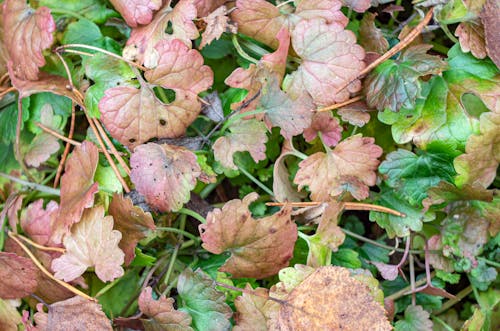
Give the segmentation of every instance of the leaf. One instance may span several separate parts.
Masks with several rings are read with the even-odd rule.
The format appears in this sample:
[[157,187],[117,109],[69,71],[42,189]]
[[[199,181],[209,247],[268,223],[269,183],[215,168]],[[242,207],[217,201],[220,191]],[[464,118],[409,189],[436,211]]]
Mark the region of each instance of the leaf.
[[297,236],[297,227],[290,217],[291,209],[286,208],[273,215],[258,220],[252,219],[248,206],[259,197],[256,193],[250,193],[242,200],[232,200],[226,203],[222,209],[216,209],[207,215],[207,223],[199,226],[200,235],[203,242],[202,246],[211,253],[220,254],[226,251],[231,252],[231,256],[219,270],[231,273],[234,278],[248,277],[261,279],[275,274],[282,268],[287,266],[293,254],[293,249]]
[[496,65],[500,69],[499,42],[499,36],[500,34],[498,30],[499,28],[497,18],[500,14],[500,7],[495,0],[486,0],[482,11],[480,15],[481,20],[484,27],[486,47],[486,50],[488,55]]
[[324,329],[333,330],[347,329],[352,330],[368,329],[373,330],[391,330],[392,326],[385,315],[385,309],[375,301],[366,285],[350,276],[348,269],[331,266],[318,268],[289,293],[286,299],[288,304],[281,306],[279,313],[279,326],[285,330],[320,330]]
[[100,30],[98,25],[86,19],[82,19],[75,22],[70,23],[65,31],[61,42],[64,44],[75,44],[77,43],[89,45],[97,47],[102,47],[104,41],[103,36]]
[[[71,12],[78,13],[81,15],[97,24],[101,24],[106,22],[108,18],[117,16],[117,13],[113,10],[106,7],[106,1],[100,0],[82,0],[78,1],[70,0],[40,0],[39,2],[41,6],[46,6],[52,9],[66,10],[67,12]],[[53,16],[57,15],[55,12]]]
[[426,54],[432,45],[416,45],[409,48],[401,53],[397,60],[388,60],[379,65],[375,69],[367,78],[365,84],[366,98],[368,106],[381,110],[388,109],[394,112],[399,111],[401,107],[412,108],[415,106],[415,102],[421,91],[421,84],[419,77],[431,74],[438,74],[445,68],[446,64],[440,57]]
[[396,279],[398,275],[399,271],[399,266],[397,265],[387,264],[380,262],[373,261],[372,264],[376,266],[376,267],[380,273],[380,274],[384,279],[392,281]]
[[50,47],[53,41],[52,33],[55,31],[55,23],[47,7],[40,7],[35,11],[25,1],[11,0],[6,0],[3,4],[3,41],[7,47],[10,62],[15,76],[23,80],[32,80],[34,81],[38,79],[39,68],[45,64],[45,60],[42,53],[44,49]]
[[[113,331],[110,321],[102,311],[101,305],[95,302],[83,298],[78,295],[69,299],[51,304],[48,308],[48,313],[45,313],[39,308],[35,315],[35,319],[38,328],[42,331],[48,331],[82,330],[92,330]],[[45,321],[44,325],[40,326],[39,320]]]
[[170,298],[166,298],[163,294],[157,301],[152,298],[152,288],[148,286],[141,293],[138,300],[139,308],[142,313],[152,318],[149,319],[142,319],[146,331],[150,330],[152,331],[171,330],[184,331],[193,330],[190,326],[192,319],[190,315],[185,312],[175,310],[173,306],[174,299]]
[[365,54],[363,48],[356,44],[356,39],[354,33],[344,29],[343,25],[338,23],[327,24],[321,20],[299,22],[292,33],[292,44],[295,51],[301,58],[302,62],[298,69],[286,77],[284,83],[284,90],[297,97],[303,94],[310,95],[316,105],[328,105],[344,101],[349,98],[349,94],[360,90],[361,86],[359,80],[354,81],[346,89],[341,89],[342,86],[357,78],[360,72],[365,66],[363,61]]
[[36,291],[40,276],[38,269],[30,259],[14,254],[15,253],[0,252],[0,276],[2,280],[0,283],[0,298],[5,299],[18,299],[28,296]]
[[70,234],[65,236],[63,242],[66,252],[60,257],[52,261],[52,268],[55,272],[54,276],[67,282],[75,279],[83,274],[89,267],[93,267],[97,276],[104,282],[111,281],[123,275],[124,271],[121,266],[124,261],[124,253],[118,248],[118,244],[122,236],[120,232],[113,229],[113,216],[104,216],[104,206],[98,206],[90,209],[86,209],[82,216],[82,220],[73,226]]
[[473,185],[466,184],[460,188],[446,181],[441,181],[437,186],[432,187],[427,191],[428,197],[421,202],[426,209],[433,205],[446,204],[457,201],[475,201],[473,200],[491,202],[493,199],[493,192],[487,190],[480,185],[479,184]]
[[371,5],[371,1],[369,0],[342,0],[343,4],[348,7],[359,13],[362,13],[366,11]]
[[486,57],[487,55],[484,33],[484,28],[480,20],[473,20],[469,21],[461,22],[455,31],[455,35],[459,37],[459,40],[461,48],[464,53],[470,52],[477,58],[482,59]]
[[443,250],[442,235],[434,235],[427,241],[429,251],[438,251],[433,253],[429,254],[428,262],[438,271],[441,270],[445,271],[450,272],[454,271],[452,260],[444,256],[443,255]]
[[375,185],[376,177],[376,170],[379,163],[377,159],[382,153],[382,149],[378,146],[374,144],[374,138],[364,138],[359,135],[356,135],[344,140],[337,145],[334,150],[328,150],[327,153],[319,152],[312,155],[299,163],[299,169],[295,177],[294,182],[298,185],[300,191],[306,184],[311,192],[311,198],[315,201],[328,201],[332,197],[340,195],[344,190],[348,190],[356,199],[361,200],[365,199],[368,195],[368,186]]
[[198,17],[205,17],[218,8],[226,2],[226,0],[193,0],[194,4],[197,10]]
[[389,186],[395,189],[399,195],[406,198],[410,204],[417,206],[427,197],[427,190],[435,186],[442,181],[453,182],[453,177],[455,174],[452,161],[453,157],[443,151],[438,150],[434,151],[420,151],[418,155],[403,149],[400,149],[387,155],[386,160],[380,164],[379,172],[384,175],[385,179]]
[[[374,52],[380,54],[384,54],[389,48],[389,43],[385,38],[381,30],[375,26],[375,20],[376,14],[368,12],[363,15],[361,22],[360,20],[359,35],[359,41],[360,45],[364,48],[366,52]],[[365,2],[371,3],[367,1]]]
[[230,330],[231,326],[229,319],[232,315],[232,310],[225,302],[225,294],[215,289],[214,281],[207,275],[199,269],[193,272],[191,269],[187,268],[179,276],[177,288],[179,296],[184,304],[179,310],[188,313],[192,318],[192,325],[196,331],[217,331]]
[[125,265],[127,266],[131,263],[135,256],[135,248],[139,240],[145,237],[148,230],[156,230],[156,226],[150,212],[145,212],[139,207],[134,205],[130,199],[118,194],[114,194],[108,210],[109,215],[113,216],[114,224],[114,229],[118,230],[122,235],[119,245],[120,249],[125,253]]
[[61,195],[59,211],[53,225],[53,234],[51,240],[56,243],[60,243],[64,234],[68,233],[72,225],[79,222],[85,208],[90,208],[94,202],[94,196],[98,191],[98,185],[93,179],[97,166],[99,156],[97,148],[94,144],[88,141],[84,141],[81,146],[77,146],[66,163],[65,168],[65,172],[61,178]]
[[[126,45],[123,51],[124,57],[130,60],[135,60],[147,67],[154,67],[156,62],[157,54],[154,49],[159,42],[164,41],[168,42],[177,39],[184,43],[187,47],[191,45],[191,40],[197,38],[199,34],[197,29],[192,20],[196,19],[196,8],[191,0],[180,0],[172,9],[170,6],[170,1],[166,2],[164,6],[155,14],[153,19],[148,25],[133,28]],[[166,32],[170,23],[172,30],[171,34]]]
[[483,113],[480,118],[480,135],[471,135],[467,141],[465,153],[457,157],[454,161],[455,168],[458,174],[454,182],[460,187],[466,184],[479,184],[486,188],[492,183],[496,176],[497,170],[500,160],[500,112],[490,112],[488,113]]
[[343,129],[339,124],[338,119],[332,116],[331,112],[316,112],[312,117],[312,122],[310,127],[305,129],[303,133],[304,139],[308,142],[312,142],[320,132],[321,134],[321,139],[324,144],[329,147],[332,147],[338,144],[341,139],[342,135],[341,133]]
[[188,201],[190,197],[190,192],[194,187],[201,170],[197,162],[196,156],[190,151],[182,147],[178,147],[164,144],[160,145],[153,143],[137,146],[131,156],[130,163],[132,168],[130,178],[135,185],[138,192],[144,195],[148,204],[162,212],[169,211],[176,211],[182,208],[182,205]]
[[365,102],[356,102],[341,108],[337,112],[338,115],[341,116],[342,121],[347,122],[352,125],[356,126],[361,127],[368,123],[370,120],[370,116],[369,109]]
[[127,24],[131,27],[135,28],[139,25],[145,25],[150,23],[153,18],[153,12],[161,8],[162,2],[161,0],[110,0],[111,3],[115,8],[122,16],[125,20]]
[[220,38],[222,34],[228,30],[235,35],[237,32],[237,26],[229,22],[229,18],[226,16],[228,12],[226,6],[221,6],[215,10],[203,19],[207,25],[204,32],[202,34],[202,39],[199,48],[201,49],[212,42],[212,41]]
[[290,174],[287,167],[285,163],[285,158],[292,155],[296,156],[290,142],[287,139],[283,145],[281,154],[275,162],[273,172],[273,192],[277,201],[280,202],[288,201],[292,202],[301,201],[304,197],[305,194],[302,192],[298,192],[292,185],[290,181]]
[[395,324],[395,331],[409,331],[413,330],[432,331],[433,329],[433,323],[430,319],[430,314],[426,311],[419,305],[411,305],[406,308],[404,315],[404,319],[399,320]]
[[0,329],[6,331],[18,331],[18,325],[22,323],[22,319],[21,316],[12,303],[7,300],[0,299]]
[[296,24],[302,20],[309,20],[322,19],[329,24],[332,23],[338,23],[343,26],[347,25],[347,19],[340,10],[342,4],[337,0],[304,0],[296,3],[296,7],[294,11],[290,7],[285,10],[281,10],[265,0],[238,0],[236,3],[236,9],[232,14],[232,18],[238,25],[238,31],[251,37],[275,49],[278,45],[274,38],[278,32],[284,27],[289,31],[293,31]]
[[21,226],[24,232],[35,242],[41,245],[53,246],[53,244],[50,240],[52,233],[52,223],[57,215],[59,207],[55,201],[51,201],[47,204],[45,210],[43,207],[43,199],[39,199],[28,205],[26,209],[26,214],[21,216]]
[[203,99],[209,104],[203,104],[201,112],[211,120],[218,123],[224,120],[224,113],[220,97],[218,93],[215,91],[207,95]]
[[241,296],[237,297],[234,301],[236,309],[235,318],[236,324],[233,329],[235,331],[266,331],[270,329],[267,324],[272,315],[277,313],[279,309],[279,303],[266,298],[269,294],[269,289],[261,288],[252,289],[250,285],[248,285],[244,288],[248,291],[252,291],[256,295],[243,292]]
[[212,147],[215,159],[220,162],[223,166],[232,169],[237,170],[238,168],[233,161],[233,155],[237,152],[241,152],[248,151],[255,162],[261,161],[266,159],[266,143],[268,139],[266,134],[267,130],[263,123],[254,119],[242,120],[244,119],[233,122],[233,123],[229,128],[230,133],[216,140]]

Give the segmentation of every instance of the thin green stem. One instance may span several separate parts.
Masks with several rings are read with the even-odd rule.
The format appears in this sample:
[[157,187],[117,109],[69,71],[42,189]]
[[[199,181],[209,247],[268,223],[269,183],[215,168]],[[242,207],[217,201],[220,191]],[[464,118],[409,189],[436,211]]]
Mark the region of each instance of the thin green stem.
[[437,322],[448,331],[453,331],[455,330],[441,319],[436,316],[432,315],[431,318],[434,322]]
[[273,191],[266,186],[255,177],[249,172],[240,165],[238,165],[238,169],[248,178],[255,184],[268,194],[274,197],[274,195]]
[[211,183],[209,184],[204,188],[202,190],[199,194],[199,195],[202,199],[206,199],[211,193],[213,190],[217,188],[217,187],[222,181],[225,177],[226,176],[222,175],[217,180],[215,183]]
[[[403,253],[405,252],[405,249],[397,248],[384,244],[378,242],[362,236],[348,230],[342,228],[342,231],[349,236],[355,238],[359,240],[373,245],[382,248],[386,249],[390,251],[395,251]],[[420,254],[424,253],[424,250],[409,250],[408,253],[413,254]]]
[[52,195],[60,196],[60,191],[59,189],[55,189],[47,186],[23,180],[13,176],[0,172],[0,177],[3,177],[20,184],[26,186],[31,189],[46,193]]
[[459,41],[449,30],[447,25],[443,24],[440,25],[440,26],[442,30],[445,34],[452,42],[456,44],[460,42]]
[[446,311],[453,306],[459,302],[473,291],[472,286],[469,286],[457,293],[455,297],[456,298],[450,299],[444,303],[441,307],[441,308],[434,312],[434,315],[438,315]]
[[59,8],[51,8],[50,10],[52,14],[59,14],[64,15],[71,16],[80,20],[85,20],[87,19],[83,16],[75,12]]
[[478,257],[479,260],[481,260],[487,264],[492,266],[496,268],[500,268],[500,263],[492,261],[482,257]]
[[159,87],[153,89],[158,92],[158,96],[163,103],[167,104],[169,103],[168,98],[163,88]]
[[240,56],[246,60],[252,63],[257,64],[258,62],[259,61],[255,59],[246,53],[242,48],[238,41],[237,36],[238,35],[234,34],[232,36],[232,41],[233,45]]
[[177,212],[179,213],[190,216],[196,219],[202,223],[204,224],[206,223],[206,219],[203,216],[196,212],[192,210],[184,208],[182,208]]
[[108,291],[112,288],[126,276],[124,274],[124,276],[117,278],[113,281],[105,286],[100,290],[98,291],[94,297],[97,298],[102,295]]
[[156,230],[170,232],[183,235],[185,237],[190,239],[194,241],[199,241],[200,239],[194,235],[188,232],[181,230],[177,228],[167,227],[156,227]]

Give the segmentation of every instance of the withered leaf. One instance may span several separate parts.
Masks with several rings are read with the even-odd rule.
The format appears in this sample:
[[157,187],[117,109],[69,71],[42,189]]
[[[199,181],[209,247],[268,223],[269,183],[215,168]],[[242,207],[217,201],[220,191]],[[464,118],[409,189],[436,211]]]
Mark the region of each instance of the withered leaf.
[[481,21],[477,19],[477,20],[466,21],[460,23],[455,32],[455,35],[459,37],[459,40],[461,48],[464,53],[470,52],[477,58],[482,59],[486,57],[487,55],[484,32],[484,28]]
[[43,199],[39,199],[28,205],[26,209],[26,214],[21,217],[21,226],[24,232],[28,234],[33,241],[41,245],[51,245],[50,239],[52,235],[52,229],[51,227],[53,220],[57,215],[59,207],[55,201],[50,201],[44,210],[43,205]]
[[86,209],[82,216],[82,220],[73,226],[70,234],[65,236],[63,241],[66,251],[62,256],[52,261],[52,268],[55,272],[54,276],[65,281],[70,281],[75,279],[81,275],[90,267],[94,267],[96,275],[104,282],[110,281],[123,275],[124,271],[121,266],[124,261],[124,255],[123,251],[119,249],[118,244],[122,236],[120,232],[113,229],[113,216],[104,216],[104,207],[100,205],[90,209]]
[[377,28],[375,24],[375,20],[376,14],[368,12],[364,14],[363,18],[360,22],[359,35],[359,42],[364,48],[366,52],[375,52],[379,54],[384,54],[389,48],[389,43],[385,38],[381,30]]
[[293,254],[293,249],[297,236],[297,226],[291,219],[291,208],[285,208],[273,215],[257,220],[253,219],[247,207],[258,198],[258,194],[250,193],[242,200],[232,200],[226,203],[222,209],[216,209],[207,215],[207,223],[199,225],[199,229],[203,243],[202,246],[211,253],[220,254],[227,251],[233,254],[219,270],[231,273],[234,278],[248,277],[260,279],[276,274],[281,269],[287,266]]
[[335,146],[341,140],[342,134],[342,128],[339,124],[338,119],[332,116],[331,112],[316,112],[312,117],[312,121],[311,126],[305,129],[303,133],[304,139],[308,142],[312,142],[316,137],[321,132],[321,137],[324,144],[331,147]]
[[195,6],[197,10],[197,13],[198,17],[205,17],[208,15],[217,8],[224,4],[227,0],[193,0]]
[[159,9],[162,4],[162,0],[110,0],[111,3],[115,8],[123,17],[128,25],[131,27],[137,27],[137,25],[145,25],[151,22],[153,16],[153,12]]
[[273,191],[276,200],[280,202],[289,201],[300,201],[304,198],[305,194],[302,192],[298,192],[292,185],[290,179],[290,174],[286,165],[285,160],[287,156],[296,156],[293,151],[293,147],[289,141],[286,139],[283,145],[281,154],[275,162],[273,172]]
[[486,47],[487,54],[497,66],[500,69],[500,37],[498,20],[498,16],[500,16],[500,7],[499,3],[495,0],[486,0],[482,12],[480,13],[480,17],[484,27]]
[[0,252],[0,277],[2,280],[0,283],[0,299],[17,299],[25,297],[35,292],[39,282],[40,274],[38,269],[30,259],[14,254],[15,253]]
[[195,154],[185,148],[163,144],[148,143],[148,144],[137,146],[131,156],[130,163],[132,168],[130,178],[135,185],[138,192],[144,195],[148,204],[160,211],[177,211],[189,200],[190,192],[194,187],[197,179],[200,175],[201,170]]
[[202,40],[199,47],[201,49],[212,42],[212,41],[220,38],[222,34],[228,30],[233,34],[237,33],[237,27],[229,22],[229,18],[226,16],[228,12],[226,6],[221,6],[215,10],[203,19],[207,24],[206,30],[202,33]]
[[269,290],[264,288],[259,288],[253,289],[249,284],[244,288],[248,291],[253,291],[255,295],[245,292],[234,300],[237,311],[235,315],[236,324],[233,330],[236,331],[265,331],[269,330],[267,322],[270,318],[270,315],[278,312],[280,306],[278,302],[270,300],[266,297],[269,295]]
[[119,246],[125,254],[125,265],[129,265],[135,257],[135,248],[138,241],[145,237],[148,230],[155,230],[154,220],[149,212],[145,212],[139,207],[134,205],[131,199],[118,194],[115,194],[109,206],[108,213],[113,216],[114,224],[114,229],[118,230],[122,235]]
[[371,6],[372,2],[371,0],[342,0],[345,6],[349,7],[350,8],[359,13],[362,13],[366,11]]

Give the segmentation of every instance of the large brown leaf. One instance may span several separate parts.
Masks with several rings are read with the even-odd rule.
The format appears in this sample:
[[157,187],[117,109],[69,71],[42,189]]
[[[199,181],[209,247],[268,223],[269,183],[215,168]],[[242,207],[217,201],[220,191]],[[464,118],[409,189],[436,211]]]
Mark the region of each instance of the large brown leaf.
[[61,194],[59,212],[52,226],[53,234],[51,240],[56,243],[60,243],[64,234],[68,233],[72,225],[79,222],[85,208],[90,208],[94,202],[94,196],[98,191],[98,183],[94,181],[94,177],[97,166],[99,155],[97,148],[94,144],[88,141],[84,141],[81,146],[77,146],[66,163],[64,175],[61,178]]
[[145,25],[151,22],[153,16],[153,12],[159,9],[162,4],[162,0],[110,0],[110,1],[117,11],[122,15],[126,22],[130,27],[137,27],[137,25]]
[[282,268],[287,266],[293,254],[293,249],[297,236],[297,226],[291,219],[291,209],[285,208],[273,215],[257,220],[253,219],[247,207],[258,198],[258,194],[251,193],[242,200],[232,200],[226,203],[222,209],[216,209],[207,215],[207,223],[199,226],[201,237],[203,241],[203,247],[211,253],[220,254],[227,251],[233,254],[219,270],[231,273],[234,278],[248,277],[261,279],[275,274]]
[[52,45],[53,39],[52,32],[55,32],[55,24],[48,7],[39,7],[35,12],[25,1],[13,0],[6,0],[3,5],[3,40],[6,46],[9,56],[9,60],[12,64],[13,71],[15,76],[24,80],[38,80],[39,67],[43,66],[45,62],[42,51]]
[[190,192],[194,187],[197,179],[200,175],[201,171],[195,154],[185,148],[166,144],[161,145],[153,143],[137,146],[132,154],[130,161],[132,170],[130,176],[131,180],[135,185],[138,192],[145,196],[147,203],[151,206],[163,212],[168,211],[177,211],[189,200]]
[[480,15],[481,20],[484,27],[486,47],[486,50],[488,55],[496,65],[500,68],[500,27],[498,23],[498,18],[500,15],[500,4],[495,0],[487,0]]
[[40,274],[38,269],[30,259],[12,253],[0,252],[0,299],[17,299],[25,297],[35,292],[39,282]]
[[109,207],[108,213],[114,218],[114,228],[122,233],[122,237],[119,246],[125,254],[125,265],[129,265],[135,257],[135,248],[138,241],[145,237],[148,230],[154,230],[155,228],[154,220],[149,212],[145,212],[139,207],[134,205],[131,199],[115,193]]
[[327,153],[320,152],[316,153],[299,163],[299,169],[295,177],[294,182],[299,186],[299,190],[305,186],[309,186],[312,199],[316,201],[327,201],[332,197],[338,196],[347,189],[357,200],[362,200],[368,197],[368,186],[375,185],[376,177],[376,172],[379,162],[377,158],[381,156],[383,151],[379,146],[375,145],[373,138],[364,138],[359,135],[356,135],[345,140],[338,144],[334,150],[328,150]]

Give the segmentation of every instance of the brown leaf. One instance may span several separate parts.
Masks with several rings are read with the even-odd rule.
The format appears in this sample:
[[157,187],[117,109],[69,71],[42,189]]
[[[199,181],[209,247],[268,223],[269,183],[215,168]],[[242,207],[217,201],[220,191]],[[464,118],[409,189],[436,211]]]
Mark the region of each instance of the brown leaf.
[[111,322],[102,311],[101,305],[78,296],[69,299],[51,304],[48,309],[48,313],[44,313],[41,307],[35,315],[35,319],[39,331],[57,331],[80,330],[112,331]]
[[473,20],[469,21],[461,22],[455,31],[455,35],[459,37],[459,40],[462,51],[466,53],[470,51],[474,57],[481,59],[485,58],[487,54],[485,41],[484,28],[480,20]]
[[500,33],[499,29],[498,18],[500,15],[500,4],[495,0],[487,0],[480,15],[480,17],[484,27],[486,46],[486,50],[488,55],[497,66],[500,69]]
[[387,319],[384,308],[373,299],[367,286],[350,276],[348,269],[331,266],[319,268],[292,290],[286,300],[288,304],[281,306],[279,314],[279,323],[282,330],[392,330],[392,326]]
[[202,104],[202,113],[206,116],[211,120],[218,123],[224,120],[224,113],[221,100],[219,96],[217,91],[212,92],[203,97],[203,100],[209,104]]
[[52,261],[52,268],[55,272],[54,276],[67,282],[75,279],[83,274],[89,267],[93,267],[98,278],[105,282],[110,281],[123,275],[124,271],[121,266],[124,261],[124,253],[118,248],[118,244],[122,236],[120,232],[113,229],[113,216],[104,216],[104,206],[98,206],[87,210],[83,213],[81,221],[73,226],[70,234],[65,236],[63,241],[66,251],[62,256]]
[[308,185],[311,192],[311,196],[314,201],[328,201],[330,197],[334,197],[340,194],[346,190],[350,191],[356,199],[361,200],[365,199],[368,195],[368,186],[374,185],[376,180],[376,172],[379,161],[376,159],[381,156],[383,151],[379,146],[375,145],[373,138],[364,138],[359,135],[356,135],[345,140],[338,144],[333,151],[329,150],[325,153],[321,152],[315,153],[299,163],[299,169],[296,174],[294,182],[299,185],[299,190]]
[[360,21],[359,36],[359,41],[360,45],[364,48],[366,52],[375,52],[379,54],[384,54],[389,48],[389,43],[385,38],[381,30],[377,28],[375,24],[375,20],[376,14],[368,12],[362,17],[364,18]]
[[238,169],[233,160],[233,155],[237,152],[241,152],[248,151],[255,162],[258,162],[266,159],[266,143],[268,139],[266,134],[267,132],[266,126],[261,122],[254,119],[250,119],[246,120],[242,119],[233,123],[229,128],[230,133],[216,140],[212,147],[215,160],[219,161],[223,166],[232,169]]
[[190,327],[192,320],[191,316],[188,313],[176,310],[173,308],[174,299],[170,298],[166,298],[163,294],[157,301],[152,298],[152,288],[148,286],[141,293],[138,300],[139,309],[144,314],[151,318],[142,320],[145,326],[146,331],[150,330],[155,331],[167,330],[185,331],[194,330]]
[[138,192],[144,195],[148,204],[162,212],[169,211],[177,211],[189,200],[190,192],[195,186],[197,177],[199,177],[201,170],[195,154],[185,148],[168,145],[160,145],[153,143],[137,146],[131,156],[130,162],[132,170],[130,177]]
[[40,276],[38,269],[30,259],[12,253],[0,252],[0,279],[3,279],[0,283],[0,298],[5,299],[17,299],[25,297],[35,292]]
[[305,129],[303,133],[304,139],[308,142],[312,142],[316,137],[321,132],[321,137],[324,144],[331,147],[335,146],[341,140],[342,134],[342,128],[339,124],[338,119],[334,117],[330,112],[316,112],[312,117],[312,122],[310,127]]
[[341,116],[342,121],[348,122],[349,124],[361,127],[368,123],[370,119],[369,109],[365,102],[357,102],[341,108],[337,111],[337,115]]
[[270,314],[278,312],[280,306],[278,302],[270,300],[266,297],[269,295],[267,288],[259,288],[253,289],[249,284],[244,288],[248,291],[252,291],[256,294],[254,295],[245,292],[234,300],[234,303],[237,311],[235,317],[236,324],[233,331],[265,331],[269,330],[267,322],[270,318]]
[[211,253],[218,254],[228,251],[233,254],[219,270],[231,273],[234,278],[248,277],[261,279],[275,274],[282,268],[287,266],[293,254],[293,249],[297,236],[297,227],[290,217],[291,209],[285,208],[273,215],[258,220],[252,219],[248,206],[259,197],[256,193],[251,193],[242,200],[232,200],[226,203],[222,209],[216,209],[207,215],[207,223],[199,225],[199,229],[203,243],[203,247]]
[[380,273],[380,274],[384,279],[392,281],[396,279],[398,275],[399,269],[398,265],[387,264],[380,262],[371,262],[372,264],[376,266],[376,267]]
[[129,265],[135,257],[135,248],[138,241],[145,237],[148,230],[155,230],[155,224],[150,212],[146,213],[139,206],[134,206],[130,198],[123,197],[122,195],[114,194],[108,210],[109,215],[113,216],[114,222],[114,228],[123,234],[119,246],[125,254],[125,266]]
[[428,239],[427,245],[428,243],[428,249],[432,252],[429,252],[429,263],[436,269],[443,270],[449,272],[453,272],[454,270],[453,265],[453,261],[447,257],[443,256],[442,249],[443,251],[442,236],[440,235],[435,235]]
[[275,198],[278,202],[290,201],[292,202],[297,201],[301,201],[306,195],[302,192],[298,192],[292,185],[290,179],[290,174],[286,166],[285,161],[286,156],[294,156],[293,148],[289,140],[285,140],[283,145],[281,154],[275,162],[273,172],[273,191]]
[[[191,40],[197,38],[199,34],[197,29],[192,20],[196,18],[196,9],[192,0],[180,0],[172,9],[170,6],[171,1],[167,1],[162,9],[156,13],[152,21],[147,25],[133,28],[122,55],[129,60],[136,60],[147,67],[154,67],[158,56],[154,48],[161,41],[171,41],[177,39],[181,41],[187,46],[191,46]],[[166,32],[167,28],[170,23],[172,27],[172,34]]]
[[205,17],[208,15],[217,8],[224,4],[227,0],[193,0],[194,4],[197,10],[197,13],[198,17]]
[[159,10],[162,4],[162,0],[110,0],[111,3],[118,12],[122,15],[126,22],[130,27],[137,27],[137,25],[145,25],[150,23],[153,17],[153,12]]
[[94,202],[94,196],[98,191],[98,183],[94,181],[94,176],[97,166],[99,156],[97,148],[94,144],[88,141],[84,141],[81,146],[77,146],[66,163],[65,168],[65,172],[61,179],[61,194],[59,212],[52,226],[53,234],[51,240],[55,243],[60,243],[64,234],[68,233],[72,225],[79,222],[85,208],[90,208]]
[[6,45],[14,75],[20,79],[25,80],[38,80],[39,67],[45,65],[45,60],[42,53],[44,49],[50,47],[53,41],[52,33],[56,27],[48,7],[39,7],[35,12],[25,1],[11,0],[6,0],[3,4],[3,40]]
[[205,31],[202,34],[202,39],[199,48],[201,49],[215,40],[219,39],[222,34],[228,30],[228,31],[236,35],[237,31],[237,27],[233,24],[231,24],[228,17],[226,16],[228,12],[226,6],[221,6],[203,19],[207,24]]
[[493,199],[493,191],[486,190],[484,187],[478,184],[472,185],[466,184],[459,188],[449,182],[441,181],[438,185],[431,188],[427,191],[428,197],[423,200],[422,203],[426,211],[431,206],[441,204],[445,202],[447,203],[459,201],[470,201],[474,200],[491,202]]
[[44,210],[43,205],[43,199],[39,199],[27,206],[26,210],[26,214],[21,217],[21,226],[24,232],[35,242],[41,245],[51,246],[54,244],[49,241],[52,235],[51,224],[57,215],[59,207],[55,201],[50,201]]

